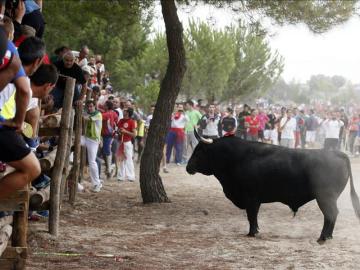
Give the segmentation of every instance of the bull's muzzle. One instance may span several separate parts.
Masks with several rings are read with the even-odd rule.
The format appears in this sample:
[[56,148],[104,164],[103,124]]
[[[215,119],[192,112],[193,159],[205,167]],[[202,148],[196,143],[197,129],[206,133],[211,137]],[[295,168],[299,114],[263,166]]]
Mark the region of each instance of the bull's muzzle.
[[190,165],[191,166],[187,165],[186,168],[187,173],[191,174],[189,175],[194,175],[196,172],[196,170]]

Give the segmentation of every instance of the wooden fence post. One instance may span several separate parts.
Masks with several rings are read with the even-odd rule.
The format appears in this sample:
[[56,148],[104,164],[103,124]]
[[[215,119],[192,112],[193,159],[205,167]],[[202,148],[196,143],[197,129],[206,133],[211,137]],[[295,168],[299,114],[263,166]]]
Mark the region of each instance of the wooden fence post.
[[70,127],[71,117],[71,113],[74,93],[75,83],[75,79],[67,77],[66,82],[66,86],[64,92],[64,98],[63,105],[60,128],[60,135],[59,142],[57,150],[57,155],[54,163],[54,167],[51,178],[50,203],[49,228],[49,233],[55,236],[58,236],[59,227],[60,205],[60,198],[61,180],[65,159],[66,150],[68,135]]
[[80,175],[80,166],[81,146],[82,124],[82,105],[78,105],[75,109],[75,128],[74,149],[73,164],[72,171],[70,176],[69,193],[69,201],[72,206],[75,202],[75,199],[77,190],[77,186]]
[[68,138],[66,148],[65,161],[62,175],[61,186],[61,202],[64,198],[66,190],[67,192],[68,190],[68,179],[70,171],[69,166],[70,161],[71,149],[73,143],[72,136],[73,138],[74,119],[75,113],[73,109],[71,111],[70,128],[68,132]]

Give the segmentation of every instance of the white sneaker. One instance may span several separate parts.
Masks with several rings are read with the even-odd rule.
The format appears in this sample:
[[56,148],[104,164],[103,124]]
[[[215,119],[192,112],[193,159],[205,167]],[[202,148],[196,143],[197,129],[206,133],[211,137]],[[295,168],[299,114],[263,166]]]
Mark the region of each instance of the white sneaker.
[[129,182],[134,182],[136,180],[134,179],[128,179]]
[[92,191],[96,193],[101,191],[102,185],[103,184],[101,184],[94,186],[92,189]]
[[126,180],[118,176],[117,179],[119,182],[125,181]]
[[79,182],[77,186],[78,192],[80,192],[84,191],[84,186],[81,184]]

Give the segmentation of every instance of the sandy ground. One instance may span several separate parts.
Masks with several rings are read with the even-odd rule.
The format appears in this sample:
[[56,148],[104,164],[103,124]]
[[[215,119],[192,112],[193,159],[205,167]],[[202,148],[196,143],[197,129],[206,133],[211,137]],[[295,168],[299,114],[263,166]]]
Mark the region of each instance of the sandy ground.
[[[301,207],[295,219],[289,208],[279,203],[267,204],[262,205],[259,216],[260,235],[256,238],[249,238],[245,236],[248,231],[248,225],[245,212],[232,205],[224,196],[219,182],[214,178],[197,174],[193,177],[187,174],[184,167],[172,166],[170,174],[163,175],[163,181],[171,203],[143,205],[141,201],[139,183],[107,181],[102,192],[97,194],[86,192],[79,194],[75,208],[65,204],[62,209],[60,236],[56,240],[46,233],[47,225],[46,221],[30,223],[29,242],[31,249],[27,269],[35,270],[44,269],[75,269],[79,270],[98,269],[134,269],[246,269],[360,269],[360,223],[356,218],[351,205],[348,185],[338,201],[340,212],[334,233],[334,239],[321,246],[316,241],[322,227],[323,217],[315,201]],[[357,190],[360,195],[360,161],[353,160],[353,169]]]

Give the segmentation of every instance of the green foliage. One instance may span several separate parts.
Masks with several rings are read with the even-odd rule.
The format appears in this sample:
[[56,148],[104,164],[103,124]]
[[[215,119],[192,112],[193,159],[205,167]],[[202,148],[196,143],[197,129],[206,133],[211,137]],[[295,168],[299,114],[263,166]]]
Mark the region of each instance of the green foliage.
[[183,80],[182,91],[188,98],[194,96],[198,97],[202,95],[209,100],[214,100],[222,96],[228,80],[230,73],[234,66],[234,46],[233,41],[229,32],[220,30],[212,29],[208,24],[199,22],[189,21],[189,27],[185,34],[185,46],[187,54],[187,71]]
[[146,85],[140,85],[136,86],[134,93],[135,96],[138,103],[142,108],[146,109],[150,108],[151,105],[154,104],[158,96],[160,89],[160,82],[157,80],[152,80]]
[[230,75],[227,91],[226,92],[224,98],[228,100],[237,98],[254,92],[261,94],[270,88],[278,79],[283,70],[283,59],[277,52],[273,53],[267,41],[266,40],[262,30],[258,25],[252,26],[247,26],[240,23],[237,28],[231,27],[230,31],[234,39],[235,47],[235,60],[236,64]]
[[[253,90],[263,92],[267,90],[277,79],[282,70],[282,59],[276,54],[272,53],[269,46],[265,40],[264,35],[260,35],[260,30],[256,31],[244,25],[235,26],[222,30],[213,29],[207,24],[190,20],[189,26],[184,35],[184,43],[187,55],[187,69],[182,86],[182,93],[188,98],[205,98],[209,100],[229,100],[242,95],[247,94]],[[136,61],[137,70],[142,79],[148,73],[154,78],[152,74],[156,74],[159,80],[163,77],[168,60],[165,37],[164,35],[158,34],[153,41],[143,53]],[[142,84],[142,80],[132,80],[131,83],[137,82]],[[129,77],[127,71],[123,73],[125,77]]]
[[[138,1],[91,0],[91,1],[74,0],[70,1],[44,1],[44,15],[47,22],[45,37],[46,44],[49,52],[63,45],[69,46],[72,50],[78,50],[84,45],[88,45],[94,54],[102,54],[108,70],[113,71],[118,65],[123,66],[117,61],[130,61],[143,52],[147,45],[147,36],[149,32],[152,14],[151,10],[146,9],[143,4]],[[114,82],[116,87],[117,82],[116,79]]]
[[[262,18],[266,17],[271,19],[279,25],[304,23],[312,31],[316,33],[322,33],[327,31],[336,25],[343,23],[358,11],[357,4],[358,0],[195,0],[196,3],[205,3],[222,8],[226,7],[231,9],[233,11],[246,16],[251,19],[256,18]],[[191,1],[183,0],[182,3],[187,3]]]

